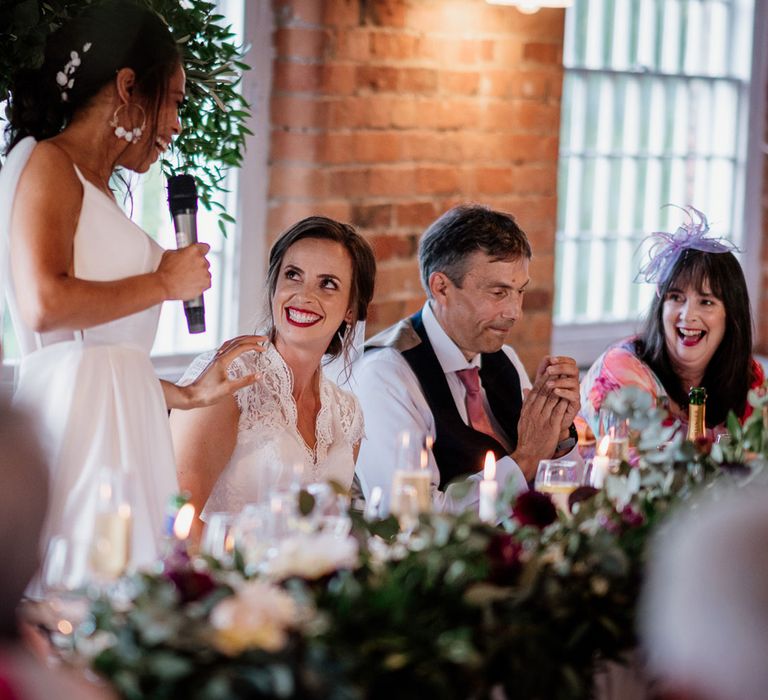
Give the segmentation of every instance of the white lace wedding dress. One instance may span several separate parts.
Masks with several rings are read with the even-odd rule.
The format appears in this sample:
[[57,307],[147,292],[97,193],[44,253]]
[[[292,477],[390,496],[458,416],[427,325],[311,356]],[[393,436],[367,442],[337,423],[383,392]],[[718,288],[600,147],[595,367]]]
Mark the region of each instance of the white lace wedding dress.
[[[214,512],[239,512],[245,504],[263,501],[272,491],[289,488],[297,474],[302,484],[333,480],[349,489],[354,475],[354,446],[363,438],[364,426],[360,405],[353,395],[341,389],[321,373],[320,384],[320,408],[316,421],[316,444],[313,450],[307,445],[297,428],[297,409],[292,394],[293,379],[291,371],[272,344],[262,353],[246,352],[229,366],[230,377],[240,377],[255,372],[261,375],[257,382],[237,392],[236,399],[240,412],[236,448],[214,487],[202,514]],[[206,353],[195,360],[181,380],[182,384],[190,382],[201,372],[211,359],[213,353]]]
[[[75,545],[74,570],[83,568],[95,518],[97,484],[101,468],[122,469],[126,475],[133,520],[131,562],[137,565],[149,564],[157,556],[164,512],[169,496],[178,489],[166,407],[162,389],[149,358],[159,316],[159,306],[104,324],[74,332],[35,333],[21,321],[16,300],[24,291],[13,287],[6,250],[11,208],[18,180],[36,144],[31,137],[20,142],[11,152],[0,174],[0,267],[11,314],[22,357],[14,401],[33,413],[51,464],[51,490],[43,543],[53,536],[62,535]],[[76,172],[85,189],[74,241],[74,275],[84,280],[105,281],[151,272],[158,266],[163,250],[124,214],[117,204]]]

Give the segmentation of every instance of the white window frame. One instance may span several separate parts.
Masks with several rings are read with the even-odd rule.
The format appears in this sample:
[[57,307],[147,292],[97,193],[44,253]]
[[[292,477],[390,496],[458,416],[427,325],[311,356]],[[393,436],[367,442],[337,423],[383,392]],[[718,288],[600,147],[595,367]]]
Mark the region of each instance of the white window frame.
[[[765,88],[768,77],[768,50],[765,45],[768,37],[768,9],[762,0],[754,0],[752,61],[749,94],[744,185],[744,199],[742,216],[735,218],[743,225],[741,243],[744,253],[740,260],[743,267],[753,307],[753,313],[759,334],[761,320],[758,313],[761,293],[762,204],[764,159],[768,153],[768,146],[764,141],[767,96]],[[553,323],[551,346],[553,354],[573,355],[580,367],[588,367],[611,343],[637,332],[643,319],[582,323]]]

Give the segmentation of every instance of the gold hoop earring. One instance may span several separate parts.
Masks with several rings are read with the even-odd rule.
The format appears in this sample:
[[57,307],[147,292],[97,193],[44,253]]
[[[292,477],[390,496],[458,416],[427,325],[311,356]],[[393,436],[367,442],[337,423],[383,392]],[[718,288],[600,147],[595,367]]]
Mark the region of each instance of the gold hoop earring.
[[[118,106],[114,112],[108,126],[114,127],[114,134],[118,139],[122,139],[129,143],[135,143],[139,141],[146,126],[146,115],[145,111],[141,105],[136,103],[125,103]],[[127,129],[119,125],[119,115],[121,110],[129,106],[133,106],[139,109],[141,113],[142,126]]]

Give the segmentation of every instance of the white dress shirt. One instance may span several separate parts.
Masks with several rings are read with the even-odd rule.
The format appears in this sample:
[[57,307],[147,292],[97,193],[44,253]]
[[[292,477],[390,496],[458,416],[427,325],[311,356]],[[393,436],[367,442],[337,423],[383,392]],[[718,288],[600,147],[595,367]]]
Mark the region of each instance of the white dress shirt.
[[[392,347],[368,350],[355,364],[353,373],[354,391],[360,401],[365,418],[366,432],[356,464],[356,472],[366,499],[370,498],[371,491],[376,485],[382,488],[382,507],[387,509],[395,469],[415,466],[397,464],[399,453],[398,436],[405,430],[421,445],[428,435],[434,442],[436,435],[434,418],[416,375],[401,354]],[[475,366],[480,367],[482,356],[478,354],[468,362],[462,352],[441,327],[428,302],[423,308],[422,317],[425,330],[444,373],[459,414],[465,423],[469,425],[465,402],[466,390],[457,372]],[[435,511],[456,512],[479,507],[479,482],[482,478],[482,464],[473,465],[478,471],[468,477],[468,491],[460,496],[449,486],[444,493],[438,489],[440,474],[433,454],[430,449],[428,465],[431,477],[432,503]],[[496,479],[501,493],[511,479],[518,492],[528,488],[525,477],[516,462],[508,455],[497,461]],[[531,383],[522,363],[512,347],[505,345],[502,349],[513,364],[520,379],[521,392],[531,388]],[[481,385],[483,401],[492,426],[509,450],[509,440],[491,411],[485,392]]]

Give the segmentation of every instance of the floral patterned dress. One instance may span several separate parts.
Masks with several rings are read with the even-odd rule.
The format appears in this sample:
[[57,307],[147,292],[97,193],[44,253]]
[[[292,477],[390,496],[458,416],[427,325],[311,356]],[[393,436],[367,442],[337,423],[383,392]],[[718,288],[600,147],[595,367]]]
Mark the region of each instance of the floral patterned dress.
[[[683,412],[670,400],[666,391],[656,374],[634,354],[634,336],[623,340],[607,349],[593,364],[581,382],[581,415],[595,434],[598,434],[599,412],[605,398],[610,392],[628,386],[634,386],[648,393],[658,404],[666,406],[674,416],[687,426],[687,413]],[[755,388],[764,382],[764,373],[761,365],[753,358],[752,360],[754,380],[751,386]],[[740,421],[746,420],[752,414],[752,407],[748,404]]]

